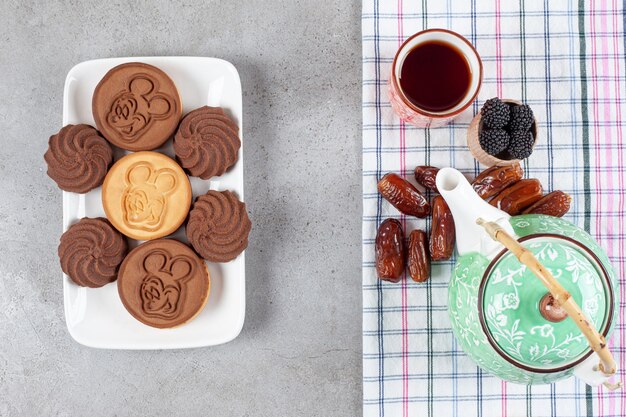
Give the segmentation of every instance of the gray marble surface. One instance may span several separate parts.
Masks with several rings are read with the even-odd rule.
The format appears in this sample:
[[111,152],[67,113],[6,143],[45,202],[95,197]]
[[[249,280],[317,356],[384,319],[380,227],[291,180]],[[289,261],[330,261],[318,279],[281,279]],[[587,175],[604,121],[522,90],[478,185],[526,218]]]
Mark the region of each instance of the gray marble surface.
[[[361,414],[361,250],[360,153],[361,85],[360,2],[279,1],[195,1],[189,2],[25,1],[0,1],[0,125],[1,129],[0,192],[0,416],[356,416]],[[62,195],[45,173],[44,153],[48,137],[61,127],[62,93],[66,73],[74,64],[97,57],[171,55],[212,56],[229,60],[238,68],[243,86],[245,147],[246,199],[255,228],[247,254],[247,306],[244,330],[233,342],[218,347],[169,351],[110,351],[85,348],[73,341],[65,328],[60,270],[55,250],[61,233]]]

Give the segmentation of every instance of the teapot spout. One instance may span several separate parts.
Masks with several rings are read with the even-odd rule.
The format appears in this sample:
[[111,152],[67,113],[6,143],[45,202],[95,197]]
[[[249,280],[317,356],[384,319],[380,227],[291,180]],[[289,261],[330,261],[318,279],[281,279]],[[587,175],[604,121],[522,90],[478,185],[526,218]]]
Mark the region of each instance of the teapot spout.
[[473,252],[478,252],[491,259],[503,247],[500,243],[493,240],[489,237],[482,227],[476,224],[476,220],[480,218],[497,223],[513,236],[515,235],[509,221],[509,215],[493,206],[479,197],[462,173],[452,168],[443,168],[438,173],[436,179],[437,189],[448,205],[452,213],[455,225],[457,250],[458,254],[462,255]]

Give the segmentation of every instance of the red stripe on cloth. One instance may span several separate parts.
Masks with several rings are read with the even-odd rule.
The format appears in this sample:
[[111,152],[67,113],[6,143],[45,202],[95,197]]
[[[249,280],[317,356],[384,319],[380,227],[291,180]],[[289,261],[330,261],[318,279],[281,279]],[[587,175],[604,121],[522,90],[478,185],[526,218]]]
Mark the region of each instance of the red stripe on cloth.
[[[619,49],[622,39],[619,35],[619,22],[617,18],[618,14],[613,12],[612,30],[613,36],[614,68],[614,72],[616,79],[617,88],[615,89],[616,95],[615,99],[617,116],[621,114],[621,84],[619,75],[622,74],[620,66],[621,62],[619,53]],[[619,359],[620,363],[619,377],[623,381],[626,376],[625,372],[626,362],[626,355],[622,354]],[[626,415],[626,403],[623,395],[616,394],[620,400],[620,415]],[[624,266],[624,261],[620,259],[617,266],[619,278],[624,277],[626,273]],[[617,142],[621,148],[622,142],[622,130],[621,123],[617,123]],[[624,208],[624,193],[619,193],[618,208],[619,212],[623,212]],[[619,336],[619,347],[624,349],[626,331],[621,330]],[[624,232],[623,216],[618,216],[619,235],[622,236]],[[620,237],[618,245],[618,250],[620,254],[625,254],[624,239]],[[619,189],[624,190],[623,174],[619,172],[618,179]],[[618,150],[618,166],[623,167],[623,152]],[[624,285],[620,285],[620,299],[624,301]],[[624,309],[620,309],[620,323],[624,323]],[[613,10],[619,10],[616,0],[612,0],[612,6]]]
[[[596,46],[597,40],[595,20],[597,12],[596,9],[595,1],[591,0],[590,5],[589,23],[590,31],[592,55],[591,61],[592,101],[593,113],[594,117],[593,122],[593,147],[595,158],[595,166],[592,171],[590,166],[590,172],[593,172],[595,177],[596,200],[596,216],[595,239],[602,240],[601,226],[602,222],[597,215],[602,212],[601,195],[598,190],[601,190],[600,177],[597,168],[601,166],[600,159],[600,153],[598,145],[600,144],[600,121],[598,100],[599,96],[598,69],[597,47]],[[597,416],[600,417],[604,416],[603,397],[603,387],[601,386],[596,389],[597,395],[598,412]]]
[[[407,278],[405,269],[402,280],[401,308],[402,346],[402,403],[403,417],[408,417],[408,376],[409,372],[408,361],[408,328],[407,305]],[[405,178],[406,162],[406,139],[405,125],[404,121],[400,120],[400,128],[399,132],[400,138],[400,167],[401,175]],[[397,8],[398,22],[398,47],[400,47],[404,40],[403,31],[403,15],[402,11],[403,7],[402,0],[398,0]],[[406,237],[406,217],[402,214],[401,220]]]
[[[495,58],[496,62],[496,88],[497,96],[502,98],[502,66],[501,29],[500,0],[495,0],[495,30],[496,52]],[[506,396],[507,388],[507,384],[505,381],[501,381],[501,413],[502,417],[507,417],[507,400]]]
[[507,415],[507,401],[506,397],[507,393],[507,384],[505,381],[501,381],[502,396],[501,409],[501,413],[502,417],[506,417]]
[[[602,11],[600,19],[601,38],[602,60],[602,70],[605,81],[602,83],[603,91],[603,96],[605,100],[610,97],[609,74],[607,30],[607,16],[606,18],[607,7],[606,0],[601,0],[601,9]],[[611,119],[610,102],[603,101],[602,105],[604,109],[604,119],[605,133],[604,140],[609,143],[613,142],[611,127],[605,122]],[[609,189],[613,189],[613,174],[610,170],[606,170],[606,182],[605,186]],[[614,415],[615,405],[614,395],[608,394],[609,400],[608,409],[609,407],[609,415]],[[609,237],[607,244],[607,252],[609,257],[613,258],[613,238]],[[605,151],[606,163],[612,164],[612,150],[607,146]],[[606,231],[614,231],[613,220],[612,216],[607,216]],[[607,210],[614,211],[613,202],[613,193],[609,193]],[[609,347],[613,349],[613,341],[609,340]],[[602,413],[604,407],[602,404]]]
[[495,30],[496,52],[496,81],[497,83],[496,88],[497,96],[502,98],[502,63],[501,56],[502,58],[501,39],[501,30],[500,7],[500,0],[495,0]]
[[[601,6],[600,23],[602,36],[600,36],[602,53],[602,74],[604,81],[602,84],[603,90],[603,97],[602,106],[604,110],[604,130],[605,134],[602,140],[606,143],[613,143],[611,127],[608,122],[611,118],[610,103],[606,101],[610,96],[610,78],[608,56],[607,27],[607,13],[606,0],[601,0]],[[607,170],[606,181],[605,187],[609,189],[613,189],[613,173]],[[607,216],[606,230],[613,233],[614,229],[612,216]],[[606,162],[612,164],[612,150],[607,146],[605,152]],[[608,210],[613,210],[613,193],[609,193],[608,198]],[[612,237],[608,245],[608,253],[611,258],[613,255]]]

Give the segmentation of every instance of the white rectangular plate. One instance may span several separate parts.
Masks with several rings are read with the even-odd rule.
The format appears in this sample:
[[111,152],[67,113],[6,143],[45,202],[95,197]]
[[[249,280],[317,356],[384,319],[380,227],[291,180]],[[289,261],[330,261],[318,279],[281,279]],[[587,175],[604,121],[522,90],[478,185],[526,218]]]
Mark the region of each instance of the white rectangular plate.
[[[157,329],[143,324],[133,318],[125,309],[119,298],[116,282],[97,289],[84,288],[74,284],[65,274],[63,278],[64,294],[64,306],[67,326],[72,337],[81,344],[93,347],[115,349],[162,349],[199,347],[224,343],[236,338],[242,329],[245,313],[245,258],[243,253],[232,262],[221,264],[207,263],[211,278],[211,289],[206,306],[197,317],[188,323],[173,329]],[[238,124],[243,143],[242,120],[242,98],[240,78],[234,66],[226,61],[214,58],[196,57],[134,57],[92,60],[78,64],[69,71],[65,84],[63,108],[63,125],[83,123],[95,126],[91,108],[93,91],[106,72],[117,65],[128,62],[144,62],[160,68],[170,76],[176,85],[183,103],[183,114],[205,105],[222,107]],[[63,193],[63,231],[83,217],[105,217],[101,201],[101,187],[86,194]],[[224,175],[207,180],[190,177],[194,197],[205,193],[210,189],[235,191],[243,201],[243,172],[242,147],[239,152],[237,163]],[[171,140],[158,151],[173,157]],[[183,227],[172,236],[187,243]],[[132,249],[140,243],[129,238],[129,244]],[[117,152],[116,160],[124,153]]]

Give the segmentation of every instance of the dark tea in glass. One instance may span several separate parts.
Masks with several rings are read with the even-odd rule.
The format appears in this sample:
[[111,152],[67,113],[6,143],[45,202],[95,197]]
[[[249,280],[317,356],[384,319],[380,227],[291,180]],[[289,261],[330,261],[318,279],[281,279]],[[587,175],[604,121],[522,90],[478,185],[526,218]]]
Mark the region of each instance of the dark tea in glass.
[[396,53],[392,65],[388,85],[388,97],[393,111],[405,122],[418,127],[433,128],[443,126],[465,111],[477,97],[482,81],[482,64],[479,54],[471,43],[461,35],[450,30],[433,28],[416,33],[405,40]]
[[401,67],[399,80],[402,91],[407,99],[418,108],[428,112],[437,113],[444,112],[457,106],[466,96],[470,88],[472,77],[470,66],[464,54],[454,46],[449,43],[436,40],[419,43],[408,52]]

